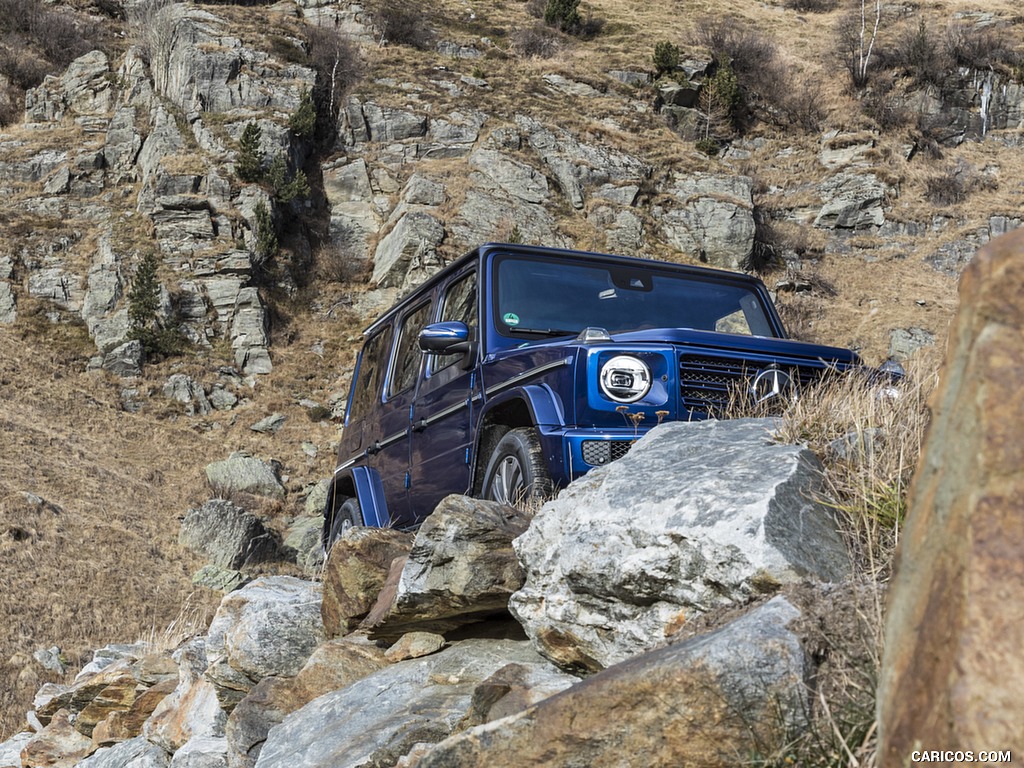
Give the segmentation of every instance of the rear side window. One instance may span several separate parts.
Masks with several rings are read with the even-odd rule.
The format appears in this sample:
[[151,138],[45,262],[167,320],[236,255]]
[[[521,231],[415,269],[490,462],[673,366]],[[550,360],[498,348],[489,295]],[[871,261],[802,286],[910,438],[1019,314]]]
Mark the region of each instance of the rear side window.
[[369,339],[364,346],[360,361],[357,379],[353,383],[353,393],[348,415],[349,422],[360,419],[371,411],[380,397],[392,334],[392,328],[388,326]]
[[395,357],[394,369],[389,388],[389,397],[410,389],[415,384],[421,358],[421,352],[418,345],[418,336],[429,320],[430,303],[428,302],[416,308],[403,319]]

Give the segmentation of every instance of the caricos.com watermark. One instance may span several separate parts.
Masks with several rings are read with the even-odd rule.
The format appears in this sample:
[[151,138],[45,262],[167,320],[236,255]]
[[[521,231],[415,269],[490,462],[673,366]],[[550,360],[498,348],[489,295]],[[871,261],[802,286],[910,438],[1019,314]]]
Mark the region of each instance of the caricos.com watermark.
[[983,750],[979,751],[963,750],[928,750],[920,749],[912,752],[910,756],[911,764],[915,765],[921,763],[935,764],[992,763],[1002,763],[1007,764],[1012,763],[1012,755],[1010,750]]

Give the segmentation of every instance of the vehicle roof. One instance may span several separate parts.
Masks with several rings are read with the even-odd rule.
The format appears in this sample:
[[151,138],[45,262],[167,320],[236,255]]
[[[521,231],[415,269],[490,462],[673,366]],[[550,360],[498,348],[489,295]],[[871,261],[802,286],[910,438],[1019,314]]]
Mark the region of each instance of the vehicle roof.
[[461,270],[467,263],[484,257],[496,251],[531,256],[549,256],[582,261],[592,261],[651,269],[668,269],[698,277],[747,283],[753,286],[763,287],[762,281],[755,277],[739,272],[713,268],[596,252],[541,246],[508,243],[488,242],[464,254],[418,286],[402,296],[363,331],[363,335],[370,335],[387,322],[403,307],[421,295],[425,295],[454,272]]

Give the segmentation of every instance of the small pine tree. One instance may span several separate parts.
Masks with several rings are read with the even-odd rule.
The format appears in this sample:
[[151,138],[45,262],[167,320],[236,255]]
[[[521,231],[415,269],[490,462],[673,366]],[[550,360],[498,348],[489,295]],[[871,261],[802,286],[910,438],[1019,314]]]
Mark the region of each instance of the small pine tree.
[[278,198],[283,202],[287,203],[297,199],[305,199],[310,195],[311,189],[304,171],[298,170],[290,181],[281,187],[278,191]]
[[261,128],[254,122],[249,122],[243,132],[239,144],[239,154],[236,164],[236,175],[242,182],[257,182],[262,178],[264,153],[260,146],[262,134]]
[[299,136],[307,139],[313,136],[316,126],[317,114],[311,93],[308,89],[304,89],[301,96],[299,105],[289,120],[289,127],[292,132]]
[[265,174],[265,179],[277,195],[287,182],[287,162],[283,152],[279,152],[273,158]]
[[264,263],[276,253],[278,245],[274,224],[268,208],[264,202],[260,201],[254,206],[254,217],[255,237],[254,254],[260,264]]
[[657,76],[677,70],[680,60],[680,52],[679,47],[668,41],[659,41],[655,46],[653,57],[653,61],[656,71]]
[[564,31],[570,31],[580,26],[582,20],[579,14],[579,9],[580,0],[548,0],[544,15],[544,23]]
[[172,329],[162,327],[157,314],[160,307],[161,285],[157,274],[158,266],[158,259],[155,253],[150,251],[143,256],[139,264],[128,295],[129,338],[140,341],[147,356],[157,356],[164,357],[180,352],[181,337]]
[[139,264],[128,295],[128,313],[131,338],[140,338],[139,334],[157,327],[157,314],[160,304],[160,284],[157,274],[158,261],[155,253],[150,251],[143,256]]

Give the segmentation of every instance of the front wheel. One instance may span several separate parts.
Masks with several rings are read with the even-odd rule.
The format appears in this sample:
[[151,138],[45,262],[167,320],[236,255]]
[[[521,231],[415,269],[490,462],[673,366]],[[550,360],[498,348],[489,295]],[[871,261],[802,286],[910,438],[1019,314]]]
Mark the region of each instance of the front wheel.
[[516,428],[506,433],[495,446],[485,470],[482,497],[509,505],[519,504],[529,498],[543,498],[551,495],[553,484],[543,454],[536,428]]
[[364,522],[358,498],[350,497],[345,499],[334,513],[330,534],[326,543],[326,549],[328,553],[335,543],[344,536],[346,532],[355,526],[363,526]]

